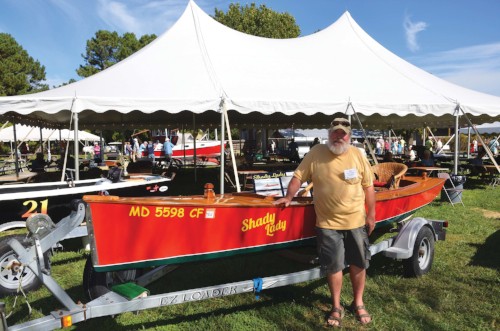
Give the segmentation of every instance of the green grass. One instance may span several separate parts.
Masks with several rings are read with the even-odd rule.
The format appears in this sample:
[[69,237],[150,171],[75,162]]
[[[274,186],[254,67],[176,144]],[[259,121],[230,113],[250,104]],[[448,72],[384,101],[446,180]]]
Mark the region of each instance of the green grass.
[[[375,256],[369,269],[365,297],[365,302],[374,319],[372,325],[361,327],[350,314],[346,314],[343,323],[345,329],[376,330],[498,330],[500,299],[500,257],[500,187],[495,189],[470,179],[465,185],[463,196],[466,207],[458,206],[453,207],[447,202],[436,201],[419,211],[417,215],[432,219],[449,220],[449,226],[446,241],[437,242],[433,267],[429,274],[417,279],[402,278],[402,264],[379,255]],[[148,310],[137,314],[127,313],[118,316],[93,319],[72,326],[74,330],[316,330],[325,329],[325,315],[330,308],[329,292],[324,278],[313,281],[263,291],[257,301],[254,294],[244,294]],[[306,269],[310,266],[288,260],[275,253],[266,253],[184,265],[149,287],[151,294],[225,283]],[[74,300],[85,301],[81,283],[86,254],[78,248],[78,242],[65,243],[65,250],[54,255],[52,268],[53,274]],[[47,290],[43,288],[27,295],[33,310],[31,316],[27,316],[28,311],[24,298],[20,297],[9,321],[9,325],[46,315],[61,305],[52,298]],[[345,275],[342,304],[348,305],[352,300],[349,277]],[[10,312],[14,303],[13,297],[2,298]]]

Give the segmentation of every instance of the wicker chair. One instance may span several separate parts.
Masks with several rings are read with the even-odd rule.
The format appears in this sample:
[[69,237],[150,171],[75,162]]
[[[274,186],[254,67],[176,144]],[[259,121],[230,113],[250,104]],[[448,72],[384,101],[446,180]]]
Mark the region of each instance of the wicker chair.
[[380,187],[385,187],[391,189],[395,189],[399,187],[400,180],[404,175],[408,169],[408,167],[401,163],[391,162],[386,163],[382,163],[372,166],[372,170],[375,175],[376,179],[373,185]]

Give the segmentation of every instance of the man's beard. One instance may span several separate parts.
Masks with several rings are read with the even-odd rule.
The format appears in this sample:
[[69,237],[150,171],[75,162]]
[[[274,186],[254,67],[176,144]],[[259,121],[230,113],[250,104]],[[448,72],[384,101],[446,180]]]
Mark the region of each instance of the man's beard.
[[348,149],[349,148],[349,144],[343,140],[339,139],[333,142],[330,140],[328,140],[327,145],[330,150],[333,154],[338,155],[345,153]]

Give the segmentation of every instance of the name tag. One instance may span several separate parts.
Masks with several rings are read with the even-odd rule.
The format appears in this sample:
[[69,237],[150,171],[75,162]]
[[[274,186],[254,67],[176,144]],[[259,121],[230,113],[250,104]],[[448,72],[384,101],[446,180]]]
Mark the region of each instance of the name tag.
[[344,174],[345,180],[347,180],[354,179],[358,177],[357,174],[357,169],[353,168],[354,169],[350,169],[344,170]]

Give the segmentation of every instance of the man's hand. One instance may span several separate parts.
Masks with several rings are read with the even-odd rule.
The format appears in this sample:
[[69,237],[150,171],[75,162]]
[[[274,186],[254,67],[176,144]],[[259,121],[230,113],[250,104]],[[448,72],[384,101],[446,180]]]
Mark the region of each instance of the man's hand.
[[367,216],[365,222],[365,224],[368,236],[372,233],[375,227],[375,218],[373,217]]
[[283,197],[273,202],[273,205],[278,206],[284,207],[288,207],[290,205],[291,201],[291,199],[287,197]]

